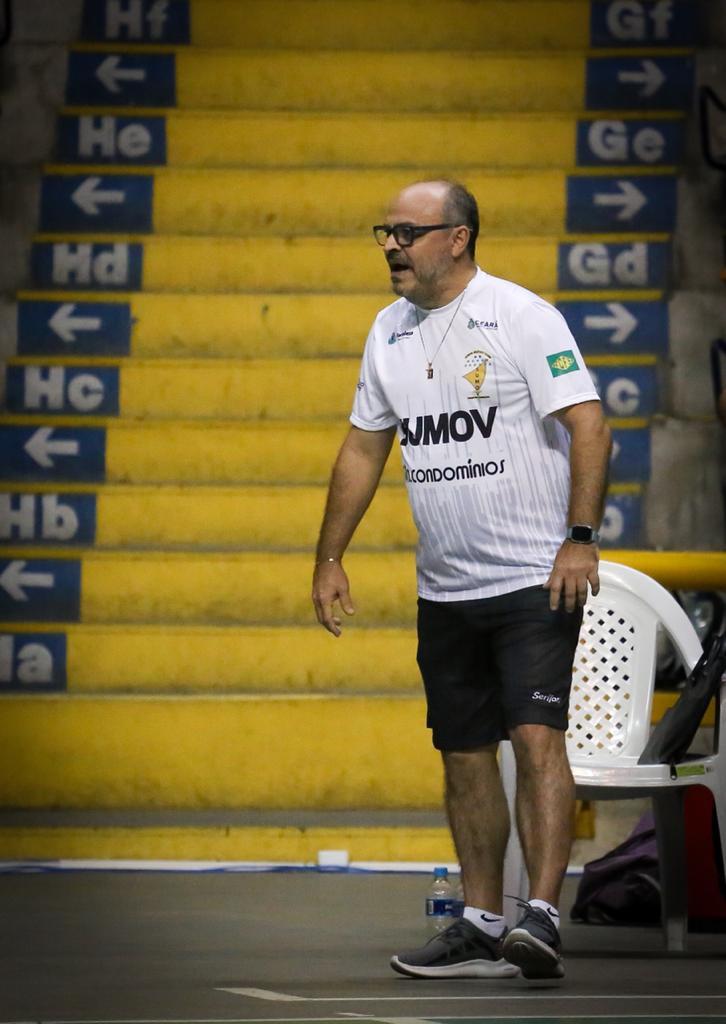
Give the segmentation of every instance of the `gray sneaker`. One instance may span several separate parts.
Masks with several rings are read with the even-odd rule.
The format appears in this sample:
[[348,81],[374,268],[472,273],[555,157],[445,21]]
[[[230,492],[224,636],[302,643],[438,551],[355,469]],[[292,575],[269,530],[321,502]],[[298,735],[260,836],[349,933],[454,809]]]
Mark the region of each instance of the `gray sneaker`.
[[389,962],[394,971],[408,976],[424,978],[504,978],[517,976],[520,970],[502,958],[502,941],[489,936],[465,919],[460,919],[432,938],[421,948],[393,956]]
[[525,979],[538,979],[563,978],[565,973],[561,955],[562,946],[557,926],[549,913],[545,910],[523,902],[524,913],[514,928],[506,934],[502,947],[502,953],[510,963],[518,965]]

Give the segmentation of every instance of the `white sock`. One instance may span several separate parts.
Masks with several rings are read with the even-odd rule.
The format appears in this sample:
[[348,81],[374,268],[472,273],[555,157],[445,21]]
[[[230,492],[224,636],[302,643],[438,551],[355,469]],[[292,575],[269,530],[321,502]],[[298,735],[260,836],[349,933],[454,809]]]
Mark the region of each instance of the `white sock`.
[[505,929],[505,921],[504,917],[479,908],[473,907],[467,905],[464,909],[463,918],[467,920],[489,936],[495,938],[500,938]]
[[558,910],[546,901],[538,899],[531,899],[528,901],[530,906],[539,908],[547,912],[559,930],[560,924],[560,916]]

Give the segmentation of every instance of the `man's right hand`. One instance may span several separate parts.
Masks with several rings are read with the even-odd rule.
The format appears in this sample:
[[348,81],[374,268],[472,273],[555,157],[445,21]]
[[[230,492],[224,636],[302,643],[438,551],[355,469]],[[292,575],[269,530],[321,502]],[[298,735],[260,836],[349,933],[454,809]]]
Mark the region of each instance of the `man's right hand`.
[[337,601],[346,615],[354,615],[355,609],[350,595],[347,575],[339,562],[328,562],[324,561],[316,565],[313,576],[312,597],[318,622],[331,633],[337,637],[341,635],[341,619],[334,614],[334,606]]

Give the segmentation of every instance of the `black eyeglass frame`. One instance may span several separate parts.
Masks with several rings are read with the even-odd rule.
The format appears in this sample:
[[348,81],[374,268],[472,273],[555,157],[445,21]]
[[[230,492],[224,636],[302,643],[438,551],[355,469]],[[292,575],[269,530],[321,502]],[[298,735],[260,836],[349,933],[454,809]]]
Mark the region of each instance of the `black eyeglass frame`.
[[442,224],[426,225],[396,224],[392,225],[386,224],[374,225],[372,229],[375,240],[380,246],[384,246],[392,233],[397,245],[401,248],[408,248],[419,238],[432,231],[456,227],[456,224],[448,223],[440,223]]

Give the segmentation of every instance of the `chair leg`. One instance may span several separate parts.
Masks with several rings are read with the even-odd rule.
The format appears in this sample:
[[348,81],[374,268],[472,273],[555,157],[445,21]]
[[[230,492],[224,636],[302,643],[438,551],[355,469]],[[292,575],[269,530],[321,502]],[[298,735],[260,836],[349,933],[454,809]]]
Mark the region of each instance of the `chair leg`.
[[684,820],[684,805],[685,787],[671,789],[652,794],[652,802],[656,831],[661,887],[661,911],[664,940],[667,951],[682,951],[686,949],[688,926],[687,868]]

